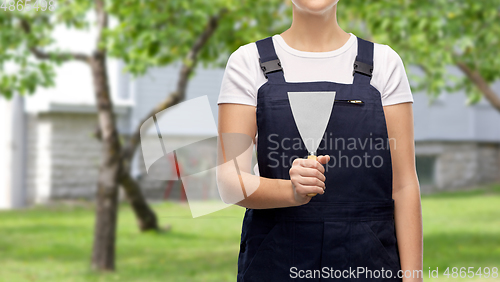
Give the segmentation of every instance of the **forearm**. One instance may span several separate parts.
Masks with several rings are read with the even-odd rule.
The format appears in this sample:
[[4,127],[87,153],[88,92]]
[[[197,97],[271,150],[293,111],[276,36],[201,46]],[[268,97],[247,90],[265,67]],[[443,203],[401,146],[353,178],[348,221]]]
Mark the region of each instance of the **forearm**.
[[410,272],[405,272],[407,273],[403,281],[407,282],[412,281],[423,281],[423,253],[423,239],[422,216],[421,209],[420,194],[418,182],[399,189],[393,196],[395,203],[395,217],[396,233],[402,270],[411,272],[411,278],[406,276],[410,276]]
[[284,207],[295,206],[293,187],[290,180],[278,179],[273,179],[257,176],[242,171],[239,176],[235,172],[227,171],[221,171],[221,175],[218,179],[218,187],[224,202],[238,205],[243,207],[255,209],[263,209]]
[[311,200],[310,194],[320,194],[324,193],[325,170],[323,166],[330,160],[329,156],[318,156],[317,160],[307,159],[295,159],[289,171],[291,180],[266,178],[251,174],[252,170],[252,158],[257,134],[256,117],[256,108],[252,106],[235,104],[219,104],[219,130],[217,164],[217,184],[222,200],[226,203],[239,205],[243,207],[255,209],[263,209],[296,206],[305,204]]
[[[283,207],[287,207],[296,205],[294,198],[294,194],[291,181],[282,179],[273,179],[262,177],[260,177],[260,185],[253,191],[246,190],[247,192],[247,197],[236,204],[247,208],[258,209],[276,208]],[[252,175],[246,177],[257,177],[259,176]],[[243,177],[245,180],[245,173]]]

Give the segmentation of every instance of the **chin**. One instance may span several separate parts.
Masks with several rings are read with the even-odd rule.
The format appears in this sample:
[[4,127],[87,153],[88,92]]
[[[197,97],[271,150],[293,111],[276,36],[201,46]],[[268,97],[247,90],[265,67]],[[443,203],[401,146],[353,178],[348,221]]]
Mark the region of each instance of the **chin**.
[[323,13],[329,10],[335,6],[339,0],[292,0],[292,3],[300,10],[316,14]]

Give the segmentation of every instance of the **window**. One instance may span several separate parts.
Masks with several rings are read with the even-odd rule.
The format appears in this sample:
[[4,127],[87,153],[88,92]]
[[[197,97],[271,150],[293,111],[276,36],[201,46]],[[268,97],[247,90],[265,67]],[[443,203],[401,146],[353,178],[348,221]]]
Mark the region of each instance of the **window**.
[[420,185],[433,185],[435,182],[435,172],[434,174],[435,168],[436,156],[432,155],[424,155],[420,156],[416,156],[416,168],[419,181]]

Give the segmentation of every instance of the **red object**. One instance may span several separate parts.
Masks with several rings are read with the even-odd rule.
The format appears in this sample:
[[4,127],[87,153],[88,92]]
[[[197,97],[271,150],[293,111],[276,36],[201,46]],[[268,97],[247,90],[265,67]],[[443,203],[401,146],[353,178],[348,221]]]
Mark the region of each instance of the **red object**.
[[[179,164],[177,160],[176,154],[174,150],[173,155],[173,159],[172,157],[168,157],[170,162],[176,166],[172,165],[171,168],[175,167],[174,174],[175,172],[179,180],[169,180],[165,191],[164,198],[165,199],[169,199],[172,190],[175,182],[180,180],[180,177],[182,169]],[[180,186],[181,192],[180,199],[181,201],[185,201],[187,200],[187,196],[183,185],[181,180],[181,182]]]

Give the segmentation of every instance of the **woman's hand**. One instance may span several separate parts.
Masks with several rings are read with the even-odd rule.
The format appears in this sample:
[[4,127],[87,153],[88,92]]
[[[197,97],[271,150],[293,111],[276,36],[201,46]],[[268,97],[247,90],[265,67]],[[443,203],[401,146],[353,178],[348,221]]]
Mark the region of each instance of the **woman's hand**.
[[330,160],[330,156],[326,155],[327,156],[318,156],[317,160],[311,159],[303,159],[299,158],[295,159],[290,170],[289,171],[296,204],[301,205],[308,203],[312,197],[306,195],[312,193],[323,194],[326,187],[324,183],[326,179],[324,175],[325,168],[322,166]]

